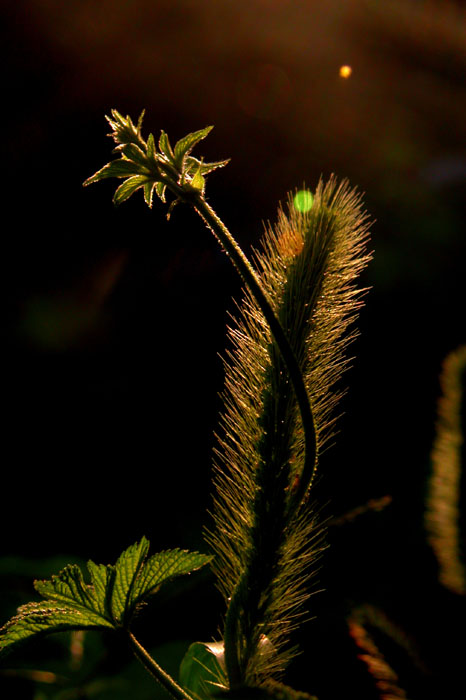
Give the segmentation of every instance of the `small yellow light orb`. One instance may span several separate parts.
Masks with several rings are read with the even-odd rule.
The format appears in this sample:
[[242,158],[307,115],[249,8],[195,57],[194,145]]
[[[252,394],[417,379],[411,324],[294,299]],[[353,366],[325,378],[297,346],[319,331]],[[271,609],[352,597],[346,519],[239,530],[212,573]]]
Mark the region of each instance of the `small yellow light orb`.
[[342,65],[339,70],[339,76],[346,79],[350,77],[352,73],[352,69],[351,66],[347,65]]

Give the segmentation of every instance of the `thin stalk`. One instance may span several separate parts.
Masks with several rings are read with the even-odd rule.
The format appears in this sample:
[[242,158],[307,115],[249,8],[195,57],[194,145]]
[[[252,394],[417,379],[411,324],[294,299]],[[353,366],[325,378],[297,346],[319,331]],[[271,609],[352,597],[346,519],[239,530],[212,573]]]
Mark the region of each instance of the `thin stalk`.
[[238,619],[240,612],[240,604],[245,577],[245,573],[243,573],[229,602],[226,615],[223,633],[224,633],[224,652],[225,664],[230,687],[233,688],[240,685],[242,680],[242,672],[239,659],[237,634],[238,630]]
[[305,456],[303,469],[300,477],[299,484],[290,500],[289,514],[292,515],[299,506],[315,476],[317,463],[317,448],[316,431],[311,407],[303,376],[294,352],[256,273],[240,247],[225,225],[215,212],[206,201],[202,195],[198,194],[192,200],[193,206],[228,254],[233,264],[254,296],[269,326],[276,343],[286,365],[295,394],[301,416],[305,446]]
[[135,655],[146,669],[164,688],[171,696],[177,700],[194,700],[167,672],[163,670],[134,636],[129,630],[128,635],[131,646]]
[[[165,146],[160,146],[161,153],[156,154],[152,136],[152,146],[141,137],[142,114],[135,126],[129,117],[125,118],[114,109],[111,118],[107,118],[112,129],[112,135],[126,167],[108,164],[84,183],[89,184],[107,177],[124,177],[129,173],[126,188],[114,199],[115,203],[126,200],[137,189],[144,187],[144,194],[147,202],[146,184],[151,185],[148,203],[150,207],[153,187],[160,182],[176,196],[170,207],[169,214],[176,201],[183,201],[192,205],[224,249],[257,303],[269,327],[292,384],[301,418],[304,440],[304,464],[297,486],[290,486],[284,495],[287,501],[284,515],[285,521],[291,521],[303,502],[316,472],[317,450],[317,435],[308,394],[300,367],[289,341],[258,276],[235,240],[216,213],[207,203],[199,186],[199,182],[203,185],[202,162],[198,162],[196,186],[192,168],[196,161],[189,156],[192,147],[206,136],[209,129],[199,131],[187,136],[175,145],[175,154],[178,146],[178,158],[175,158],[166,138]],[[236,679],[241,672],[238,654],[238,634],[237,615],[232,612],[241,604],[240,589],[246,585],[249,571],[245,571],[237,588],[231,601],[228,619],[234,622],[227,625],[229,631],[225,639],[225,655],[231,659],[229,676]],[[152,669],[154,662],[136,646],[139,658]],[[132,177],[136,172],[142,175],[142,182],[140,177],[131,183]],[[213,170],[225,163],[211,164]],[[138,152],[134,152],[130,145],[137,146]],[[160,677],[160,670],[156,670],[156,677]]]

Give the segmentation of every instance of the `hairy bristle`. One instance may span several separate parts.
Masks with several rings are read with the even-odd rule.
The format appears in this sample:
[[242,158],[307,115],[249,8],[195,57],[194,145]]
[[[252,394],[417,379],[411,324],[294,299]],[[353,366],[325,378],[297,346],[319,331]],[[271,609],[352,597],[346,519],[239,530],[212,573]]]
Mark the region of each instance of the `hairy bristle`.
[[[242,612],[238,618],[239,656],[244,681],[257,684],[281,673],[292,653],[287,647],[290,634],[303,612],[303,606],[310,594],[309,581],[317,567],[324,529],[306,502],[290,517],[288,507],[291,495],[302,475],[305,446],[298,407],[285,365],[267,324],[252,294],[245,290],[239,317],[228,331],[231,345],[225,361],[224,409],[215,468],[214,528],[207,536],[216,554],[214,565],[219,587],[228,602],[233,595]],[[261,283],[288,338],[304,378],[313,413],[318,451],[322,450],[334,432],[335,408],[343,390],[337,384],[348,363],[346,347],[356,334],[349,328],[361,304],[361,290],[356,289],[355,280],[369,259],[366,248],[369,227],[367,217],[362,211],[360,196],[344,182],[339,184],[333,176],[326,185],[319,183],[312,208],[304,214],[296,209],[290,195],[287,210],[279,209],[277,224],[267,227],[261,252],[257,253],[255,260]]]
[[425,522],[429,542],[436,556],[439,567],[439,579],[446,588],[458,594],[466,594],[466,569],[462,560],[460,524],[460,512],[463,436],[461,424],[464,402],[463,382],[466,369],[466,345],[448,355],[444,362],[441,376],[442,394],[438,406],[437,430],[431,457],[432,461],[432,473],[430,478],[426,505]]

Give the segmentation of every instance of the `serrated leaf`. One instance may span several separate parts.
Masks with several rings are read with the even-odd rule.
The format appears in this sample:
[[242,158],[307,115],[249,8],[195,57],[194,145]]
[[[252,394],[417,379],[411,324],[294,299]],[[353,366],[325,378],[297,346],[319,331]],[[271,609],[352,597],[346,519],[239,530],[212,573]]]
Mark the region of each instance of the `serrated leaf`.
[[177,576],[189,574],[205,565],[212,560],[212,556],[184,550],[175,549],[173,550],[163,551],[155,554],[146,561],[134,583],[130,599],[132,609],[140,602],[155,592],[163,584]]
[[0,630],[0,653],[10,650],[11,646],[24,641],[35,635],[74,629],[94,629],[113,628],[112,623],[91,610],[82,608],[73,608],[65,604],[61,604],[57,601],[46,601],[39,603],[30,603],[19,608],[18,614],[9,621]]
[[174,149],[174,156],[176,165],[181,169],[184,157],[189,154],[195,145],[207,136],[213,128],[213,126],[209,126],[197,131],[189,134],[184,137],[177,142]]
[[102,603],[104,599],[97,597],[102,594],[102,589],[92,587],[85,584],[80,568],[75,565],[68,565],[57,575],[52,576],[51,580],[43,581],[35,581],[34,586],[38,593],[47,600],[56,602],[78,610],[84,610],[100,616],[105,615],[105,607]]
[[118,187],[114,194],[113,199],[114,204],[117,206],[126,200],[136,191],[140,188],[144,186],[147,182],[151,182],[146,175],[138,175],[129,178]]
[[224,662],[224,646],[222,642],[210,643],[195,642],[191,644],[181,662],[179,673],[179,681],[183,688],[192,695],[202,700],[210,698],[215,691],[222,688],[226,690],[226,684]]
[[117,624],[121,624],[125,622],[130,612],[132,594],[136,578],[141,568],[149,550],[149,543],[147,539],[143,537],[139,543],[136,543],[123,552],[119,558],[115,566],[115,577],[112,594],[111,603],[112,616]]
[[75,565],[68,565],[57,575],[53,575],[50,580],[34,582],[34,587],[46,600],[39,603],[35,602],[22,606],[17,613],[0,631],[0,651],[39,633],[43,634],[70,629],[111,628],[115,626],[107,611],[106,602],[107,591],[111,577],[111,567],[96,566],[90,561],[89,568],[93,585],[88,585],[84,582],[81,570]]
[[143,537],[140,542],[133,545],[123,552],[114,566],[98,565],[91,561],[87,564],[90,575],[91,584],[85,583],[81,570],[77,565],[69,565],[49,580],[35,582],[35,588],[46,600],[39,603],[35,602],[22,606],[16,615],[0,629],[0,653],[14,644],[35,635],[70,629],[113,628],[128,627],[137,605],[156,591],[160,585],[181,574],[188,574],[206,564],[213,557],[193,552],[178,550],[166,551],[154,555],[146,561],[150,543]]
[[169,141],[168,136],[165,131],[162,130],[160,135],[159,142],[159,149],[164,156],[171,162],[174,160],[174,154]]

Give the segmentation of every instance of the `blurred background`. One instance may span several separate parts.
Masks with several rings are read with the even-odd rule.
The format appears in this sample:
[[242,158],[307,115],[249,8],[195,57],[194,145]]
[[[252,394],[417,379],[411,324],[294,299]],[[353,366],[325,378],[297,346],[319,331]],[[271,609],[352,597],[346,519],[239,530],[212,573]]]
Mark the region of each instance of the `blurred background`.
[[[355,606],[369,602],[382,607],[412,641],[422,673],[407,679],[411,697],[455,697],[444,689],[457,687],[464,646],[449,641],[465,602],[438,589],[435,561],[425,542],[422,521],[442,358],[465,340],[464,224],[466,167],[466,14],[462,3],[449,1],[293,0],[28,0],[2,4],[3,94],[2,182],[3,218],[1,397],[2,497],[0,506],[2,621],[32,595],[31,578],[52,573],[59,560],[112,562],[122,549],[146,534],[154,550],[178,546],[206,550],[201,531],[208,522],[211,458],[221,388],[225,329],[241,284],[212,237],[189,209],[177,206],[168,224],[164,205],[145,206],[140,193],[116,210],[111,203],[115,180],[83,189],[82,182],[109,160],[112,146],[104,117],[112,107],[135,118],[146,108],[143,134],[167,130],[172,140],[212,123],[216,127],[195,154],[212,161],[232,157],[229,165],[211,176],[206,190],[210,201],[249,254],[289,190],[306,184],[310,189],[333,172],[361,190],[371,219],[374,258],[361,282],[370,289],[360,320],[337,443],[323,458],[317,496],[326,516],[339,516],[375,498],[391,497],[388,507],[331,530],[317,585],[326,590],[311,600],[312,620],[301,633],[305,655],[291,668],[291,681],[322,699],[342,696],[379,697],[349,636],[345,618]],[[212,638],[221,620],[222,604],[208,576],[182,603],[166,601],[166,623],[157,622],[154,642]],[[47,685],[3,675],[6,697],[53,697]]]

